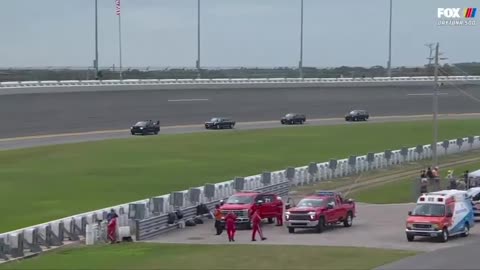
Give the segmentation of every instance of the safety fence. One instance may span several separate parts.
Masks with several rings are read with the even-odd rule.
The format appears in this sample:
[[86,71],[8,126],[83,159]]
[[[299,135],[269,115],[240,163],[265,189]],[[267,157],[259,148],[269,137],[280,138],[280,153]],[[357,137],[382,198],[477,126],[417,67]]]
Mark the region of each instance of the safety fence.
[[[276,84],[324,84],[331,85],[341,83],[381,83],[389,82],[394,83],[417,82],[433,82],[434,77],[430,76],[420,76],[418,77],[398,77],[346,78],[259,78],[251,79],[247,78],[243,79],[137,79],[115,80],[73,80],[51,81],[23,81],[1,82],[0,88],[40,88],[44,87],[48,88],[57,87],[82,87],[105,86],[120,86],[151,85],[155,86],[162,85],[178,85],[182,86],[189,85],[236,85],[234,84],[247,85]],[[480,81],[480,76],[438,76],[440,82]]]
[[[206,185],[151,198],[85,213],[6,233],[0,235],[0,256],[3,260],[21,257],[47,249],[51,246],[62,245],[84,239],[86,234],[86,224],[95,224],[105,219],[108,211],[112,208],[116,210],[120,217],[119,226],[130,226],[131,235],[141,240],[157,236],[167,231],[178,228],[182,228],[183,221],[197,216],[197,209],[199,205],[206,205],[209,210],[220,200],[228,197],[239,190],[256,190],[285,194],[285,187],[303,186],[322,181],[334,179],[374,170],[388,168],[395,165],[432,158],[432,144],[410,147],[403,147],[397,150],[387,150],[377,153],[372,152],[359,156],[353,155],[343,159],[332,159],[328,161],[319,163],[314,162],[302,167],[289,167],[283,170],[272,172],[264,172],[257,175],[246,177],[240,177],[224,182]],[[480,136],[475,136],[442,141],[437,143],[438,156],[460,153],[480,148]],[[180,209],[184,214],[183,219],[170,224],[168,216]]]

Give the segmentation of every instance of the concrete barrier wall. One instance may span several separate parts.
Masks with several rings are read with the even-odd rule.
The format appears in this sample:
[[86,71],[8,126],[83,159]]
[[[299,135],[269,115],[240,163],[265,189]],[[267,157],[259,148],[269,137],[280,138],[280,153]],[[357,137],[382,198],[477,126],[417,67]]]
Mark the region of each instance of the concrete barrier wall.
[[[313,87],[355,87],[409,85],[429,85],[434,81],[434,77],[375,77],[371,78],[307,78],[303,79],[297,78],[273,78],[251,79],[147,79],[111,80],[100,80],[78,81],[74,80],[66,81],[36,81],[0,82],[0,95],[30,93],[82,92],[103,91],[151,90],[199,89],[224,89],[247,88],[258,88]],[[460,84],[476,83],[480,82],[480,76],[439,76],[439,81]]]
[[[94,224],[105,219],[108,211],[112,208],[120,215],[119,226],[131,226],[133,235],[137,235],[138,231],[135,227],[139,225],[137,221],[150,220],[157,220],[148,226],[148,232],[144,236],[149,237],[165,230],[166,214],[179,209],[187,211],[189,215],[195,215],[193,209],[200,204],[207,204],[211,207],[215,202],[228,197],[239,190],[262,190],[278,187],[287,182],[289,187],[308,185],[312,183],[328,180],[374,170],[387,168],[391,166],[414,161],[432,158],[432,145],[407,146],[397,150],[388,150],[378,153],[369,153],[358,156],[353,155],[342,159],[332,159],[321,163],[314,162],[302,167],[289,167],[282,170],[271,172],[263,172],[257,175],[245,177],[237,177],[231,180],[219,183],[210,184],[181,191],[93,211],[6,233],[0,234],[0,262],[3,258],[22,257],[29,252],[39,252],[47,247],[61,245],[85,238],[87,224]],[[480,135],[437,142],[438,156],[440,156],[465,152],[480,148]]]

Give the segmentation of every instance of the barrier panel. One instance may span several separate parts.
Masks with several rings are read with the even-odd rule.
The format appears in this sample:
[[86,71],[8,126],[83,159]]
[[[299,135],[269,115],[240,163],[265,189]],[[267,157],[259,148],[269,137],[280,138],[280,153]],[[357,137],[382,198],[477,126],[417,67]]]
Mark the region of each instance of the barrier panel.
[[[23,257],[25,253],[40,252],[46,248],[58,246],[85,239],[87,223],[91,225],[105,220],[108,212],[113,208],[119,215],[119,227],[129,227],[131,235],[137,240],[148,239],[159,235],[167,231],[183,227],[185,221],[203,215],[197,215],[197,206],[204,203],[210,211],[219,201],[228,197],[238,190],[245,189],[276,193],[284,197],[290,188],[352,175],[373,170],[384,169],[394,165],[432,158],[432,144],[409,147],[402,147],[396,150],[387,150],[377,153],[369,152],[364,155],[352,155],[343,159],[334,159],[324,162],[312,162],[305,166],[270,172],[263,172],[257,175],[245,177],[236,177],[235,179],[215,184],[209,183],[205,185],[150,198],[80,214],[6,233],[0,234],[0,262],[13,258]],[[453,154],[480,149],[480,136],[470,136],[463,138],[457,138],[436,143],[439,156]],[[183,217],[169,224],[169,218],[177,210],[183,211]]]
[[[0,82],[0,88],[30,88],[73,87],[111,86],[152,85],[214,85],[223,84],[228,85],[243,84],[247,85],[260,84],[327,84],[350,83],[383,83],[390,82],[395,83],[418,82],[434,82],[434,76],[428,77],[384,77],[362,78],[283,78],[231,79],[138,79],[116,80],[73,80],[51,81],[22,81]],[[439,82],[459,82],[480,81],[480,76],[438,76]]]

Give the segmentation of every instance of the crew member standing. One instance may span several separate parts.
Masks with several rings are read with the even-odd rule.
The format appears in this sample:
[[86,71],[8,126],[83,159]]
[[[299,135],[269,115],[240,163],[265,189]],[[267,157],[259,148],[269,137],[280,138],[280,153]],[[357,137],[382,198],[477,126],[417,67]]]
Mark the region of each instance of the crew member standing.
[[276,226],[283,226],[283,219],[284,209],[284,205],[283,203],[277,207],[279,208],[278,210],[276,219],[277,223]]
[[229,242],[234,242],[236,229],[236,224],[235,224],[237,217],[231,210],[225,218],[225,221]]
[[116,236],[117,222],[117,218],[118,216],[116,214],[111,216],[107,226],[108,233],[108,237],[112,244],[116,243]]
[[221,234],[223,231],[223,227],[221,222],[222,220],[222,214],[220,210],[220,205],[218,204],[214,207],[216,208],[214,213],[215,219],[216,236],[217,235],[221,235]]
[[252,215],[252,241],[256,241],[256,239],[255,237],[257,232],[258,232],[260,236],[262,241],[268,239],[266,238],[265,238],[261,229],[261,222],[262,220],[259,214],[259,210],[257,208]]

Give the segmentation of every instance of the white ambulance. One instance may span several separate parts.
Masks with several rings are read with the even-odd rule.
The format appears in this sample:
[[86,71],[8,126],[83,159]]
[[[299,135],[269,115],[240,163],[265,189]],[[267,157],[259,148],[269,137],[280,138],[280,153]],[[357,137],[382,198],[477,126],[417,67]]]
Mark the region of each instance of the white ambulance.
[[466,191],[458,190],[445,190],[423,194],[418,198],[417,203],[413,211],[410,211],[406,223],[406,236],[408,241],[413,241],[416,236],[434,237],[443,242],[447,242],[450,236],[460,235],[465,237],[469,235],[470,229],[475,225],[474,218],[474,214],[472,204],[470,197]]

